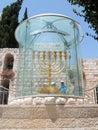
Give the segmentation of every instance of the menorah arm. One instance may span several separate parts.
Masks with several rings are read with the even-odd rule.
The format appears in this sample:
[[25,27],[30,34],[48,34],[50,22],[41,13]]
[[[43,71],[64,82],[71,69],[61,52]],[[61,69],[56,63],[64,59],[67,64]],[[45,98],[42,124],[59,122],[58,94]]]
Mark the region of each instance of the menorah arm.
[[[46,67],[44,66],[40,63],[39,62],[40,69],[47,70],[51,69],[51,71],[59,71],[60,69],[60,67],[62,63],[60,61],[60,64],[56,65],[56,67],[51,65],[51,68],[48,67],[50,66]],[[66,65],[64,61],[64,67]]]
[[[46,61],[47,59],[45,59],[45,56],[42,61],[44,63],[44,65],[49,66],[50,65],[50,61],[49,61],[50,59],[48,61]],[[51,66],[57,66],[56,58],[53,63],[51,63]],[[62,61],[60,60],[60,61]],[[60,63],[61,63],[61,62]]]
[[[61,63],[62,64],[60,59],[60,64],[56,63],[57,62],[53,62],[51,65],[52,68],[50,69],[54,69],[52,70],[57,69],[61,66]],[[42,63],[45,63],[41,66],[45,65],[49,67],[50,65],[50,63],[45,61],[45,60],[44,58]]]
[[43,59],[43,61],[44,65],[49,66],[50,65],[49,60],[47,63],[45,59]]
[[61,73],[65,68],[64,66],[62,69],[56,72],[52,73],[51,74],[51,75],[55,75]]
[[59,67],[63,64],[57,64],[56,66],[52,66],[51,70],[53,71],[57,71],[61,68]]
[[[42,65],[40,64],[42,63],[39,63],[40,69],[40,71],[38,71],[39,73],[45,75],[49,75],[48,72],[49,68],[51,72],[51,75],[55,75],[61,73],[61,71],[63,71],[65,69],[66,65],[66,63],[64,59],[64,64],[63,68],[60,69],[59,67],[61,66],[59,65],[56,67],[51,66],[51,67],[50,69],[48,65],[48,68],[47,68]],[[46,72],[42,72],[45,70]],[[46,71],[46,70],[47,70],[48,71]]]
[[59,65],[58,63],[53,65],[54,64],[47,64],[46,68],[45,66],[42,62],[42,65],[40,62],[39,66],[40,64],[40,68],[47,70],[48,70],[50,65],[51,65],[51,71],[53,69],[54,70],[58,69],[61,65],[62,64],[61,61]]
[[56,69],[56,72],[51,71],[51,75],[55,75],[60,73],[65,69],[66,65],[65,61],[64,60],[64,64],[63,68],[60,69],[60,67],[57,71]]
[[48,76],[49,75],[48,72],[43,72],[39,70],[37,70],[37,72],[43,75]]
[[[60,65],[56,67],[52,67],[51,70],[54,71],[59,71],[60,69],[60,67],[61,63]],[[66,63],[64,59],[64,65],[62,69],[64,69],[66,67]]]
[[[39,59],[38,61],[40,68],[45,70],[49,70],[49,66],[53,67],[50,69],[54,68],[52,69],[58,69],[60,67],[61,63],[60,61],[60,64],[52,63],[51,65],[50,63],[45,61],[45,60],[44,58],[40,64]],[[55,68],[55,66],[56,66],[56,67]]]
[[[43,57],[42,63],[44,63],[44,65],[49,66],[50,66],[50,61],[49,60],[51,59],[48,60],[44,58]],[[55,59],[55,62],[51,63],[51,66],[55,66],[57,64]]]
[[36,69],[37,72],[44,75],[49,75],[47,73],[49,72],[45,71],[47,72],[41,72],[44,70],[40,70]]
[[39,62],[39,58],[38,60],[38,63],[40,68],[45,70],[49,70],[49,65],[45,66],[47,64],[43,65]]
[[49,70],[49,66],[46,67],[41,64],[39,64],[40,69]]

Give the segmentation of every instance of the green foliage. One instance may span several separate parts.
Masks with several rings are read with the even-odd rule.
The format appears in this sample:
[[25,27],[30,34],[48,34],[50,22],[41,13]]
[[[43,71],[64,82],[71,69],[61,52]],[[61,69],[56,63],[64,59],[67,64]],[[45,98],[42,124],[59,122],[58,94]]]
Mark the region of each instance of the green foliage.
[[16,40],[15,39],[14,33],[16,28],[17,27],[19,23],[18,24],[18,19],[19,11],[20,11],[23,0],[16,0],[18,1],[14,3],[9,6],[5,7],[3,10],[2,16],[2,20],[0,22],[0,48],[17,48],[18,46],[18,44]]
[[26,7],[24,14],[24,16],[23,21],[27,19],[28,17],[27,9]]
[[87,33],[87,35],[89,35],[93,37],[94,39],[98,41],[98,1],[96,0],[67,0],[73,5],[77,5],[83,7],[82,12],[80,13],[78,12],[74,9],[73,8],[74,13],[75,13],[79,16],[84,17],[84,21],[88,22],[90,28],[91,28],[95,31],[95,35],[94,35]]

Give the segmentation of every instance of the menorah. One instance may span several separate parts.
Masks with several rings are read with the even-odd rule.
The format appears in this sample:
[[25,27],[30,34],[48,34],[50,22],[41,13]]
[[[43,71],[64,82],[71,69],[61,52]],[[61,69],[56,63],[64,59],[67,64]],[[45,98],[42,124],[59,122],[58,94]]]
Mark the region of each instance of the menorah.
[[[55,75],[59,74],[64,70],[66,66],[67,52],[55,52],[47,51],[49,52],[42,51],[44,52],[38,52],[37,55],[38,62],[39,68],[36,69],[38,73],[42,75],[47,76],[48,82],[47,90],[48,92],[52,90],[56,92],[54,93],[60,93],[59,89],[55,88],[57,89],[53,90],[53,87],[51,87],[52,76]],[[41,88],[42,91],[39,92],[45,92],[45,88],[46,90],[45,86],[42,90]],[[35,59],[35,52],[33,52],[33,59]]]

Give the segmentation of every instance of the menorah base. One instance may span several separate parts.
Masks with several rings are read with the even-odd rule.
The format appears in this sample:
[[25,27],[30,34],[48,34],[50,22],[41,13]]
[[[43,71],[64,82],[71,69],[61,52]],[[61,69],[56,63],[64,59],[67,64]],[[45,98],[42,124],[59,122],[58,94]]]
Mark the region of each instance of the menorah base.
[[61,94],[61,92],[57,87],[47,86],[45,87],[40,88],[40,90],[38,90],[38,93],[45,94]]

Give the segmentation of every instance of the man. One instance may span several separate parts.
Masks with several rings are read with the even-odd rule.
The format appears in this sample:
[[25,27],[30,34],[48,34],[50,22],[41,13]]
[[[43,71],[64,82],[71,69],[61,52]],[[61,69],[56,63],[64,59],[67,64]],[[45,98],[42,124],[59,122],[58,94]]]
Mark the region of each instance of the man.
[[61,87],[60,85],[59,89],[63,94],[67,94],[67,88],[68,88],[64,83],[64,81],[61,81]]

